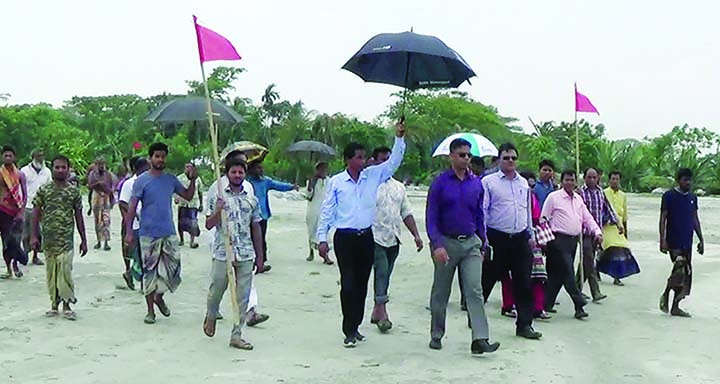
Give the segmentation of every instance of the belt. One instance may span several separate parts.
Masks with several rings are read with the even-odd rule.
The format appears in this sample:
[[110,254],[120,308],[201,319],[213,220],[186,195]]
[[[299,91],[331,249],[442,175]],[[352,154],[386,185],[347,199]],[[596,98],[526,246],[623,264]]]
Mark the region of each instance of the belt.
[[514,238],[521,237],[525,238],[529,238],[529,232],[526,228],[526,230],[515,233],[509,233],[497,230],[498,229],[491,228],[487,228],[487,233],[493,232],[497,234],[511,239]]
[[372,227],[366,227],[368,228],[360,229],[354,229],[350,228],[344,229],[338,229],[337,228],[336,233],[345,234],[350,234],[358,236],[361,236],[367,233],[371,232]]
[[455,240],[459,241],[463,241],[468,239],[475,235],[476,234],[463,234],[461,235],[443,235],[444,237]]

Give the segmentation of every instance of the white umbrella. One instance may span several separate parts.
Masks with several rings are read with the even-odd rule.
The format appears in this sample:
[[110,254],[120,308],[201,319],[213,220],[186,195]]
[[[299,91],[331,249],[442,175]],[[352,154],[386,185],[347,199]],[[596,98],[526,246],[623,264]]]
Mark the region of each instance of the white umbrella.
[[434,151],[433,156],[434,157],[450,154],[450,145],[453,140],[458,139],[466,139],[471,145],[471,155],[482,157],[489,156],[497,156],[498,150],[492,142],[482,135],[471,133],[458,133],[450,136],[443,140]]

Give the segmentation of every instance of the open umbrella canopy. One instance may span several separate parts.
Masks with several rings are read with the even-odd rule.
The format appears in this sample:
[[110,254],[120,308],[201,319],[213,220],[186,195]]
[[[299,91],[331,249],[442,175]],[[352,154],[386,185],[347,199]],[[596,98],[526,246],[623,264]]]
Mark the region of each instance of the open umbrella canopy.
[[238,142],[235,142],[225,147],[221,153],[220,158],[223,159],[232,152],[238,151],[243,153],[247,156],[247,161],[250,162],[259,159],[263,159],[269,153],[268,149],[261,145],[248,141],[242,141]]
[[413,90],[424,88],[455,88],[476,74],[460,55],[436,37],[408,32],[379,34],[368,41],[342,68],[354,73],[367,82],[384,83],[398,86]]
[[[149,122],[165,124],[190,122],[194,121],[205,122],[208,120],[206,98],[198,96],[189,96],[168,101],[149,113],[144,120]],[[215,122],[231,123],[232,124],[245,122],[245,119],[227,105],[215,100],[210,100]]]
[[320,154],[331,156],[335,156],[335,150],[331,147],[323,143],[315,141],[298,141],[290,146],[287,150],[289,152],[305,152],[313,154],[315,153]]
[[450,154],[450,145],[454,139],[466,139],[471,145],[471,155],[482,157],[489,156],[498,156],[498,150],[492,142],[485,137],[481,135],[473,133],[458,133],[448,137],[441,142],[433,153],[433,157],[441,156]]

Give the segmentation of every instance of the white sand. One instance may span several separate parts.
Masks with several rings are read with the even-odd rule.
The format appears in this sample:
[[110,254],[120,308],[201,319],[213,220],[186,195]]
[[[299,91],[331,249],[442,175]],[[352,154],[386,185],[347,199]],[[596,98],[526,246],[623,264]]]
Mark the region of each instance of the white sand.
[[[363,332],[369,340],[350,351],[341,346],[338,269],[307,261],[304,219],[305,202],[273,199],[269,236],[271,272],[257,278],[262,311],[271,315],[270,321],[255,329],[247,329],[244,336],[257,347],[252,353],[228,348],[231,320],[220,321],[215,339],[207,338],[202,331],[210,256],[205,245],[195,251],[183,247],[183,282],[178,291],[166,299],[173,313],[169,319],[159,317],[156,325],[143,325],[145,306],[141,294],[122,289],[118,215],[114,214],[112,252],[91,251],[84,259],[76,258],[74,275],[79,302],[77,322],[42,317],[49,305],[43,267],[29,267],[23,280],[0,281],[0,383],[217,383],[240,382],[275,383],[445,383],[719,383],[720,368],[715,357],[720,339],[720,308],[717,304],[720,242],[718,199],[701,198],[701,214],[708,243],[706,257],[696,257],[693,293],[683,304],[695,316],[691,319],[672,318],[660,313],[656,306],[670,268],[668,258],[657,251],[658,197],[630,197],[630,238],[643,273],[625,281],[626,287],[614,287],[606,276],[601,287],[609,297],[604,303],[588,305],[589,319],[583,322],[574,319],[569,298],[561,291],[559,313],[548,323],[537,322],[534,327],[545,334],[541,341],[527,341],[514,336],[514,322],[499,315],[499,285],[487,305],[492,338],[503,344],[496,354],[475,358],[469,355],[470,334],[455,291],[448,312],[448,328],[443,351],[428,350],[429,312],[425,310],[432,279],[429,252],[416,253],[407,234],[394,275],[388,309],[395,328],[385,336],[367,322],[372,303],[369,295]],[[423,227],[424,198],[418,193],[412,199],[419,225]],[[229,294],[222,309],[230,319]],[[88,223],[89,239],[94,239],[93,223]]]

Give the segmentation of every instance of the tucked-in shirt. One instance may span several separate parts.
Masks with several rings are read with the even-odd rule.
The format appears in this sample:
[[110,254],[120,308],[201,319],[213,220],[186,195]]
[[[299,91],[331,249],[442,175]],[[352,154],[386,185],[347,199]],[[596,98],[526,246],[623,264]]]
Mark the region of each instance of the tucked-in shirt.
[[572,236],[576,236],[581,234],[583,226],[589,228],[592,234],[599,235],[602,233],[600,228],[588,210],[582,198],[578,193],[574,192],[571,196],[564,190],[560,190],[550,193],[543,207],[541,216],[548,219],[552,231],[563,234]]
[[[582,186],[580,193],[588,209],[598,226],[602,227],[606,224],[617,224],[617,218],[615,213],[606,198],[603,190],[598,187],[593,189],[588,188],[587,186]],[[591,234],[588,228],[585,228],[585,234]]]
[[478,234],[481,239],[485,239],[484,214],[482,206],[483,196],[483,186],[479,178],[470,172],[466,172],[465,178],[461,181],[451,168],[437,176],[430,187],[426,204],[426,228],[433,248],[443,247],[442,237]]
[[392,247],[398,244],[401,233],[401,225],[403,220],[412,214],[405,187],[401,182],[393,178],[391,178],[379,186],[377,194],[377,209],[376,218],[372,228],[375,243],[384,247]]
[[[185,207],[189,208],[198,209],[201,204],[199,196],[202,190],[203,186],[201,179],[197,177],[196,182],[196,186],[195,193],[192,199],[189,202],[181,197],[178,197],[179,201],[178,207]],[[177,177],[185,189],[189,188],[190,180],[185,173],[183,173]]]
[[[127,204],[130,205],[132,194],[133,187],[137,178],[137,174],[125,180],[121,189],[118,200]],[[140,227],[140,219],[142,207],[142,202],[138,201],[136,212],[136,216],[133,222],[133,230],[138,230]]]
[[485,176],[482,180],[482,184],[484,192],[483,207],[486,227],[510,234],[515,234],[528,230],[532,225],[532,220],[530,202],[530,189],[527,181],[516,172],[509,176],[501,172]]
[[319,242],[327,242],[327,235],[331,228],[344,229],[365,229],[371,227],[375,219],[377,191],[380,185],[391,177],[401,164],[405,149],[405,142],[403,138],[396,138],[392,150],[390,158],[384,163],[366,168],[361,172],[357,181],[353,180],[349,173],[345,171],[334,176],[330,180],[325,197],[322,204],[317,235]]
[[294,186],[293,184],[285,183],[276,181],[271,178],[263,176],[259,178],[251,177],[247,179],[252,185],[260,206],[261,213],[263,220],[267,220],[272,216],[270,208],[268,192],[271,190],[275,190],[285,192],[293,190]]
[[667,211],[666,240],[670,249],[689,249],[692,247],[693,235],[695,224],[695,218],[698,208],[698,201],[697,196],[689,192],[683,193],[676,188],[668,191],[662,196],[661,211]]
[[[234,192],[229,187],[225,187],[222,199],[226,202],[224,210],[227,212],[231,246],[234,252],[235,261],[245,261],[254,260],[255,256],[251,233],[251,224],[262,221],[258,200],[254,195],[250,195],[246,191]],[[227,256],[225,242],[225,236],[224,227],[221,222],[216,227],[213,236],[213,259],[226,262]],[[213,214],[216,209],[217,203],[217,194],[208,199],[208,216]]]
[[137,199],[143,204],[141,211],[139,235],[143,237],[150,237],[154,239],[162,238],[176,235],[173,219],[172,210],[173,194],[178,194],[183,192],[184,188],[175,175],[164,173],[158,176],[154,176],[151,172],[146,172],[137,178],[133,186],[132,197]]
[[34,168],[31,163],[22,168],[20,171],[24,174],[26,181],[27,198],[26,207],[31,209],[33,206],[33,200],[39,188],[43,185],[51,181],[52,177],[52,173],[48,167],[43,167],[39,172]]
[[76,186],[69,184],[64,187],[60,187],[51,182],[43,185],[38,189],[33,202],[35,208],[40,210],[41,215],[43,247],[47,255],[52,256],[57,256],[64,253],[69,253],[73,252],[75,221],[75,214],[76,210],[82,211],[82,201],[80,193]]
[[534,191],[539,201],[541,208],[545,202],[547,198],[550,193],[556,190],[555,186],[549,179],[546,183],[538,179],[535,184]]
[[618,219],[624,223],[628,221],[627,208],[627,197],[625,193],[621,190],[614,191],[612,188],[609,187],[604,190],[607,199]]

